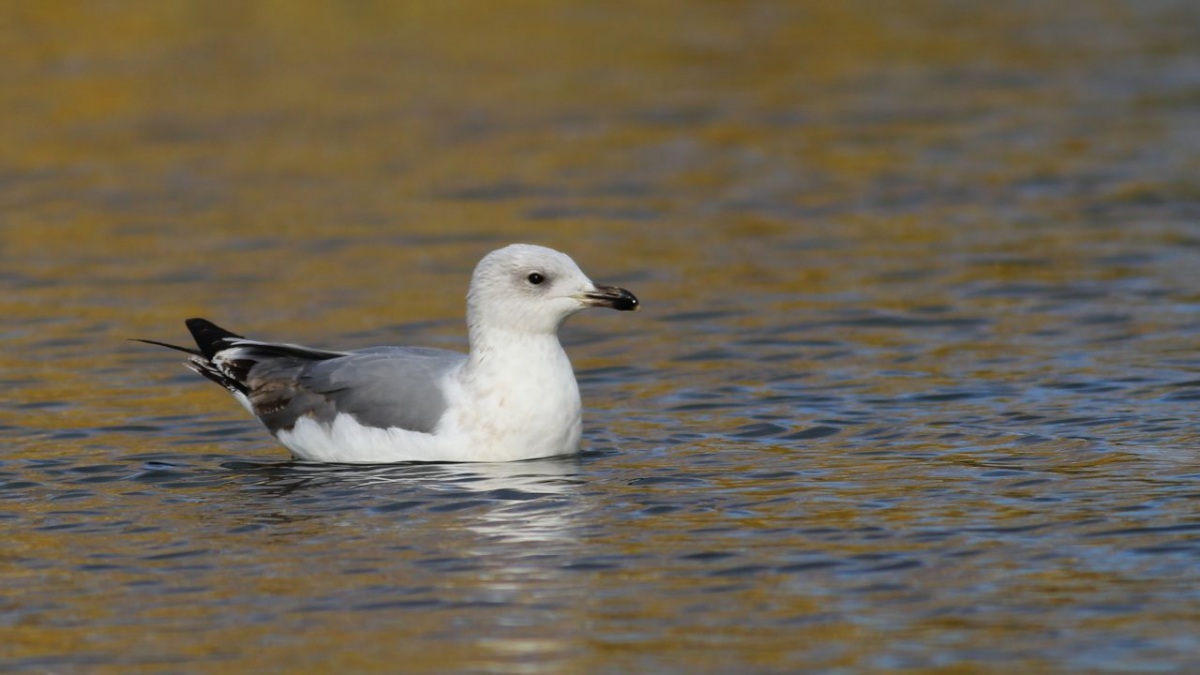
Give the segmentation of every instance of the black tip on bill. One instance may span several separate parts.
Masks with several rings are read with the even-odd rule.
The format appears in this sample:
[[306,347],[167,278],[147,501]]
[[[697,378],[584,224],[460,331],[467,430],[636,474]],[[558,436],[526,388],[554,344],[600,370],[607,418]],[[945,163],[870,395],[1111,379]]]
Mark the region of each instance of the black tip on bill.
[[598,286],[595,291],[586,294],[586,297],[591,305],[611,308],[620,311],[636,311],[640,306],[639,300],[630,292],[621,288],[609,286]]

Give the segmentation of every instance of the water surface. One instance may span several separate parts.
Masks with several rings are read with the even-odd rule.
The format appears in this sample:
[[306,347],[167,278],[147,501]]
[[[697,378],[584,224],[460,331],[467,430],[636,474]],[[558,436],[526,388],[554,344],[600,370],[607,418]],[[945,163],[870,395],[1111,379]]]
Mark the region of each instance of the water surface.
[[[44,3],[3,10],[1,81],[12,102],[0,114],[0,224],[1,515],[7,544],[0,553],[0,669],[42,672],[273,670],[564,672],[874,670],[1181,671],[1200,667],[1200,473],[1197,469],[1200,323],[1200,13],[1188,2],[998,3],[652,3],[294,3],[237,8],[180,0],[132,10],[117,3]],[[253,336],[341,349],[389,342],[463,348],[462,300],[473,263],[511,240],[542,243],[569,251],[595,280],[632,288],[645,311],[578,315],[563,331],[588,407],[581,457],[504,465],[336,467],[296,464],[221,391],[178,366],[175,356],[125,339],[185,340],[182,318],[201,315]]]

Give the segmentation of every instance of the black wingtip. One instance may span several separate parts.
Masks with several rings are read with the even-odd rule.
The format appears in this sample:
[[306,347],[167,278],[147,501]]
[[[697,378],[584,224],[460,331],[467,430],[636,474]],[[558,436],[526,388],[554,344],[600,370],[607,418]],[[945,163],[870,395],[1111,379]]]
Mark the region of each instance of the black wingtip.
[[196,356],[202,356],[200,351],[189,348],[153,340],[135,338],[131,338],[128,340],[163,347]]
[[203,356],[210,359],[224,346],[219,343],[231,339],[242,339],[243,336],[236,334],[222,328],[203,318],[190,318],[185,321],[185,325],[191,333]]

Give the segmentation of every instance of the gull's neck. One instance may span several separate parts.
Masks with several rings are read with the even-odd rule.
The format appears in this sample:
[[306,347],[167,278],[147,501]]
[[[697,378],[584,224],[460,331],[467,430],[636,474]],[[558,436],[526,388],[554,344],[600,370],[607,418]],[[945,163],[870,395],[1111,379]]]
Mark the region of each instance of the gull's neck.
[[581,404],[579,391],[570,361],[559,341],[556,332],[532,332],[491,327],[484,331],[473,325],[470,330],[470,354],[459,373],[459,381],[468,406],[460,415],[461,428],[504,456],[522,458],[574,452],[578,447],[581,430]]
[[556,333],[534,332],[493,328],[485,330],[472,325],[469,331],[469,351],[468,368],[475,371],[499,368],[541,368],[548,358],[557,366],[560,355],[565,355]]

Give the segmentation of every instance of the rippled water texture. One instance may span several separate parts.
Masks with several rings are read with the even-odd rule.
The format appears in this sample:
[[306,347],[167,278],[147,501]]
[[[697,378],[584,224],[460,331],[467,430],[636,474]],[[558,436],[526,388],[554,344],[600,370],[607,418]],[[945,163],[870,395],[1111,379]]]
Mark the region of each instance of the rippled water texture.
[[[1,9],[0,336],[0,520],[0,671],[485,671],[535,673],[926,669],[938,672],[1200,670],[1200,434],[1200,10],[1195,2],[630,2],[69,3],[13,3]],[[581,458],[495,466],[327,467],[295,464],[225,393],[181,368],[176,355],[125,339],[186,340],[182,319],[200,315],[254,336],[335,348],[399,342],[462,348],[466,277],[482,253],[513,240],[567,249],[596,280],[634,289],[646,311],[579,315],[564,330],[588,410]]]

